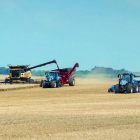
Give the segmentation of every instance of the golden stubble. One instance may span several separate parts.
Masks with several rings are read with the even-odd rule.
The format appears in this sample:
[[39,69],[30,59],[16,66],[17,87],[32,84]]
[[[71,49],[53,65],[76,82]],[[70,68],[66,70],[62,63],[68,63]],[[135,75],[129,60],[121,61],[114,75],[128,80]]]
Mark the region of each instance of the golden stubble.
[[16,90],[10,91],[6,91],[0,92],[0,139],[4,140],[8,139],[13,140],[44,140],[48,139],[53,140],[91,140],[95,139],[104,140],[119,140],[117,139],[126,140],[131,139],[140,140],[140,93],[132,94],[120,94],[108,93],[107,91],[110,86],[118,82],[116,79],[111,80],[103,79],[87,79],[77,78],[76,81],[76,86],[72,87],[66,85],[60,88],[53,89],[49,88],[44,89],[39,87],[37,88]]

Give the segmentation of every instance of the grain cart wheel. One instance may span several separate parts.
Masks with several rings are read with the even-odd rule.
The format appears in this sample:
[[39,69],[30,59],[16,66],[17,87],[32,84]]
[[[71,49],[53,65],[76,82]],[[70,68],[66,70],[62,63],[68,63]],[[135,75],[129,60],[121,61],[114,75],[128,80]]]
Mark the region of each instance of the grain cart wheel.
[[133,85],[133,91],[134,93],[138,93],[138,89],[139,91],[138,87],[138,83],[136,81]]
[[51,84],[51,88],[56,88],[56,81],[52,81]]
[[133,85],[131,84],[127,84],[126,91],[128,93],[133,93]]
[[117,86],[116,84],[114,89],[115,93],[119,93],[119,85],[117,83]]
[[75,86],[75,79],[72,77],[69,81],[69,86]]
[[46,83],[44,79],[42,82],[42,88],[45,88],[46,87]]

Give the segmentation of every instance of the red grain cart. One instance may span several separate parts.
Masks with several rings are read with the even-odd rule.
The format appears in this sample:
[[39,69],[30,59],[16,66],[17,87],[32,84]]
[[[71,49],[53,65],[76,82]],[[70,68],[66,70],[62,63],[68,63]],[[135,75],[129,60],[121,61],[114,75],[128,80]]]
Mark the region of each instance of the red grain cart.
[[73,68],[69,68],[57,69],[54,71],[59,71],[59,75],[60,75],[62,79],[61,82],[62,80],[62,85],[65,84],[69,84],[70,86],[74,86],[75,84],[75,80],[73,75],[76,70],[76,67],[79,67],[79,65],[80,64],[76,63]]

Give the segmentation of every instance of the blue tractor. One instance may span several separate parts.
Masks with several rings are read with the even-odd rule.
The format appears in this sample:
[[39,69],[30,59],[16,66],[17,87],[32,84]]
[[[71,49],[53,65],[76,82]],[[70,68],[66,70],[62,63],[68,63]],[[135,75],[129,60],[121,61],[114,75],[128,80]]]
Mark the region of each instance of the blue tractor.
[[137,81],[133,78],[138,77],[140,77],[140,76],[137,76],[132,73],[122,73],[124,74],[119,74],[118,77],[119,79],[119,83],[115,85],[110,87],[108,90],[108,92],[123,93],[135,93],[139,92],[140,88],[140,81]]
[[49,87],[53,88],[60,87],[62,86],[61,77],[59,75],[59,71],[50,71],[45,73],[46,75],[46,80],[42,80],[41,82],[42,88],[46,88]]

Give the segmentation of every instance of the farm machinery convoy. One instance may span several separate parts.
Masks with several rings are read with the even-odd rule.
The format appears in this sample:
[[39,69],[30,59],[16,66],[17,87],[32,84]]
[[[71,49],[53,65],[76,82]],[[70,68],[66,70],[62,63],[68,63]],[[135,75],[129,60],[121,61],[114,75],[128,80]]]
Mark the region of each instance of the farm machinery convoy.
[[57,60],[53,60],[53,61],[48,62],[38,65],[31,67],[28,66],[30,65],[18,65],[16,66],[8,65],[10,70],[9,77],[4,80],[6,81],[2,83],[11,83],[9,84],[16,83],[37,83],[32,79],[31,78],[31,70],[36,68],[44,66],[50,64],[55,63],[57,67],[57,69],[49,72],[44,73],[46,74],[46,80],[41,80],[43,81],[39,82],[41,87],[45,88],[46,87],[50,87],[54,88],[56,87],[60,87],[65,84],[70,84],[68,85],[73,86],[75,85],[74,72],[76,71],[76,67],[79,67],[79,65],[80,64],[76,63],[73,68],[69,68],[59,69],[59,67],[56,61]]
[[[8,65],[10,70],[9,77],[5,79],[5,82],[0,82],[3,83],[11,83],[9,84],[16,83],[26,83],[41,84],[39,85],[43,88],[51,87],[52,88],[60,87],[65,84],[69,84],[69,86],[73,86],[75,85],[75,81],[74,74],[76,70],[76,67],[79,67],[79,64],[77,63],[72,67],[74,68],[66,68],[60,69],[55,59],[54,61],[51,61],[41,64],[31,67],[28,66],[30,65],[18,65],[16,66]],[[119,81],[119,83],[110,87],[108,90],[108,92],[122,93],[136,93],[140,91],[140,81],[135,80],[134,78],[139,77],[140,77],[140,76],[137,76],[132,73],[127,72],[118,75]],[[37,82],[32,79],[31,78],[31,70],[40,67],[44,66],[54,63],[55,63],[57,67],[57,69],[49,71],[48,70],[45,74],[46,76],[45,80],[42,80]]]
[[140,77],[140,76],[137,76],[132,73],[127,73],[129,72],[121,74],[118,75],[119,81],[119,83],[110,87],[108,90],[108,92],[123,93],[136,93],[140,91],[140,81],[135,80],[134,78],[139,77]]

